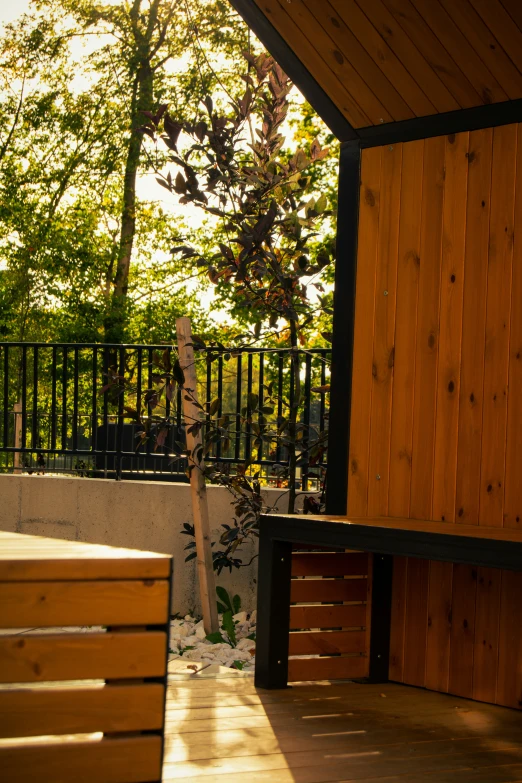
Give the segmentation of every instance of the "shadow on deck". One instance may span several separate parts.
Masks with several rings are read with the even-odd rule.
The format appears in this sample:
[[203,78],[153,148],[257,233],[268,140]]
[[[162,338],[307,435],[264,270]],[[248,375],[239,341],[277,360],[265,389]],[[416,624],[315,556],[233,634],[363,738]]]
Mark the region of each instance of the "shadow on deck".
[[435,783],[494,783],[522,781],[522,716],[516,711],[395,684],[371,685],[343,682],[301,683],[282,691],[256,691],[251,677],[214,677],[202,674],[189,677],[175,674],[170,680],[167,706],[164,781],[185,780],[195,783],[240,783],[325,783],[329,781],[428,781]]

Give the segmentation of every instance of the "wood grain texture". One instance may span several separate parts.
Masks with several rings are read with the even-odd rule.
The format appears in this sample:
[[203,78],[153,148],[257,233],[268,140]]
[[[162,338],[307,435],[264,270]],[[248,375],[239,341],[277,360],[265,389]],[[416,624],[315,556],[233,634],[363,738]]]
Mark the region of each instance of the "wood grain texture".
[[404,639],[403,682],[412,685],[425,686],[425,678],[428,608],[429,579],[430,561],[409,558],[407,568],[406,595],[406,603],[407,621],[405,627]]
[[97,732],[121,732],[162,729],[164,719],[164,686],[160,684],[137,684],[112,687],[86,687],[79,689],[66,688],[0,691],[0,737],[5,738]]
[[513,125],[493,129],[493,148],[487,294],[482,445],[479,524],[503,526],[504,479],[507,412],[507,396],[513,248],[517,128]]
[[420,262],[417,331],[415,366],[412,456],[412,466],[410,516],[420,519],[431,519],[435,433],[435,414],[439,336],[439,302],[442,244],[442,232],[445,141],[443,137],[425,140],[424,157]]
[[91,625],[127,625],[166,624],[168,619],[169,583],[165,580],[131,580],[123,581],[94,580],[82,582],[0,582],[0,628],[53,627]]
[[362,654],[366,652],[365,640],[365,633],[358,631],[333,631],[329,632],[291,632],[290,639],[289,655],[303,655],[314,654],[329,655],[341,653],[360,653]]
[[167,636],[162,632],[133,633],[123,632],[119,633],[97,633],[2,636],[0,640],[0,682],[9,683],[43,682],[48,681],[86,679],[120,679],[165,676]]
[[341,628],[364,627],[365,623],[365,604],[344,605],[323,605],[291,606],[290,611],[290,629],[327,628]]
[[354,127],[361,127],[371,124],[371,121],[357,102],[325,61],[314,45],[301,30],[299,26],[280,4],[277,0],[255,0],[255,2],[285,40],[292,41],[291,47],[302,60],[306,60],[308,69],[313,73],[316,80]]
[[514,234],[511,300],[511,311],[509,359],[507,427],[504,508],[503,517],[505,527],[522,528],[522,481],[520,481],[520,461],[522,453],[522,406],[520,402],[522,398],[522,309],[520,305],[522,298],[522,237],[518,228],[522,223],[522,125],[517,127],[517,151]]
[[293,579],[291,585],[291,603],[298,603],[323,602],[328,603],[336,602],[366,601],[368,578],[351,578],[349,579]]
[[475,623],[475,635],[473,669],[473,698],[484,701],[495,702],[498,666],[499,628],[501,573],[499,569],[479,568],[477,572],[477,593]]
[[390,470],[388,500],[388,513],[392,516],[408,516],[410,505],[415,359],[417,332],[417,311],[420,257],[423,164],[424,160],[424,140],[403,145],[400,205],[397,284],[394,349],[393,384],[393,402],[391,414],[390,451]]
[[452,604],[449,680],[448,689],[450,693],[469,698],[473,696],[473,672],[477,578],[477,571],[475,567],[455,563],[453,567]]
[[160,736],[144,736],[122,739],[105,739],[99,742],[68,743],[49,745],[31,745],[8,747],[0,747],[0,767],[5,780],[11,783],[33,783],[37,781],[44,783],[70,783],[71,779],[79,783],[91,783],[96,780],[106,783],[144,783],[148,781],[159,780],[161,776],[161,753],[162,741]]
[[452,620],[452,590],[453,564],[431,561],[429,572],[428,614],[427,627],[425,687],[442,692],[447,692],[449,685],[450,647]]
[[348,657],[338,656],[336,657],[329,657],[293,659],[289,660],[289,682],[330,679],[344,679],[361,678],[367,676],[368,670],[368,659],[361,656]]
[[482,441],[485,334],[491,187],[492,146],[493,133],[492,129],[470,132],[468,163],[468,177],[464,271],[463,312],[461,351],[457,470],[456,481],[456,522],[464,524],[478,524]]
[[463,301],[468,158],[469,154],[469,134],[463,133],[446,137],[441,272],[439,326],[439,350],[438,354],[434,466],[432,519],[455,522],[456,472],[458,441],[459,395]]
[[395,323],[397,279],[397,262],[401,187],[402,145],[391,145],[382,149],[379,227],[375,292],[372,378],[372,406],[370,436],[368,515],[386,515],[388,510],[388,497],[390,453],[390,438],[393,383]]
[[522,572],[513,572],[503,571],[501,578],[499,629],[499,652],[496,703],[520,709],[522,705],[522,625],[520,621],[520,605],[522,593]]

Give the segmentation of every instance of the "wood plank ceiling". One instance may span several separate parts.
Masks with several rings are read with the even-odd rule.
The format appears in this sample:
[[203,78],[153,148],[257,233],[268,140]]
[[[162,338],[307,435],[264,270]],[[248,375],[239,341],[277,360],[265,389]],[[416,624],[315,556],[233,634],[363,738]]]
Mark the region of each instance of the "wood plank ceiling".
[[522,98],[522,0],[254,0],[259,7],[354,128],[359,128]]

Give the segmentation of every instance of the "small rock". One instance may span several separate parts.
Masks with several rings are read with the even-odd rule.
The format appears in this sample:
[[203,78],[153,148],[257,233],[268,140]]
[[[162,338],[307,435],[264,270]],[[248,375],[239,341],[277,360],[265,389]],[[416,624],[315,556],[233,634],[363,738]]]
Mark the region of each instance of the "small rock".
[[242,623],[246,622],[247,618],[247,613],[244,611],[233,615],[233,620],[238,623]]

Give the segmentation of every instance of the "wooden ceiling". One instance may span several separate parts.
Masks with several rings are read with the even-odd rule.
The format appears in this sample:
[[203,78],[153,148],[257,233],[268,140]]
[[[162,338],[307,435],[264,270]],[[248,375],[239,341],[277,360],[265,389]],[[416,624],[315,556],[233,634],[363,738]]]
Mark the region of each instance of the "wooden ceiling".
[[253,0],[352,126],[359,128],[522,98],[522,0]]

